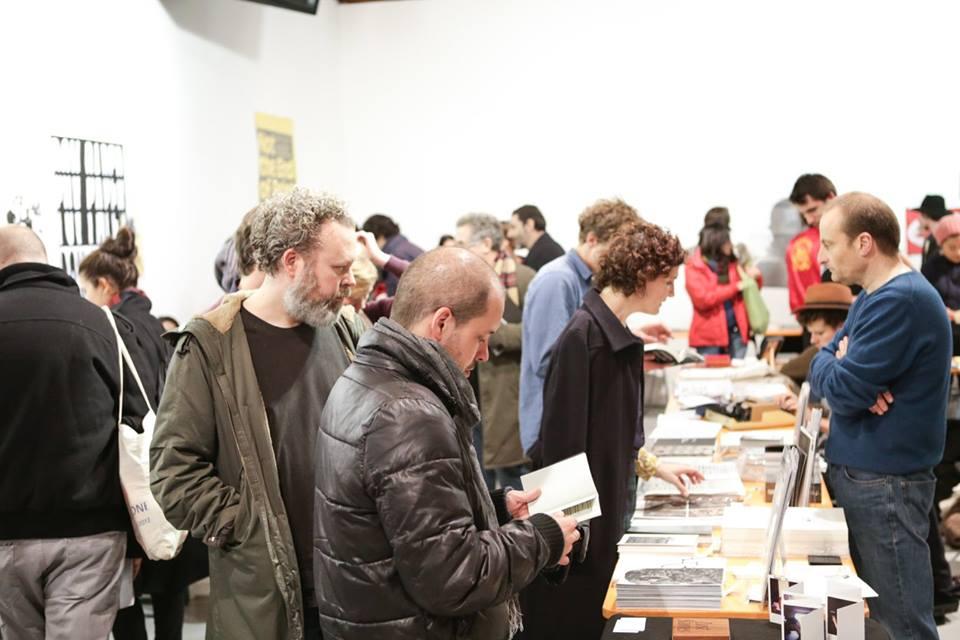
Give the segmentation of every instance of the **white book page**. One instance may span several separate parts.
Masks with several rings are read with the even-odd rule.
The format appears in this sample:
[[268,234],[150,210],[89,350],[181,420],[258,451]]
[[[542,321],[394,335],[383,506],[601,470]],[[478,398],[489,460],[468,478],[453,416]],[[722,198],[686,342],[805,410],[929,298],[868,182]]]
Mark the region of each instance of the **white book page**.
[[586,455],[582,453],[575,456],[522,476],[521,481],[525,491],[541,489],[541,497],[529,504],[530,514],[545,513],[552,515],[557,512],[563,512],[576,518],[579,523],[601,515],[598,493],[592,477]]
[[[690,495],[730,495],[745,496],[745,490],[735,462],[716,463],[710,462],[692,465],[704,475],[704,480],[698,484],[686,484]],[[640,490],[643,495],[680,495],[679,488],[659,478],[653,478],[643,482]]]

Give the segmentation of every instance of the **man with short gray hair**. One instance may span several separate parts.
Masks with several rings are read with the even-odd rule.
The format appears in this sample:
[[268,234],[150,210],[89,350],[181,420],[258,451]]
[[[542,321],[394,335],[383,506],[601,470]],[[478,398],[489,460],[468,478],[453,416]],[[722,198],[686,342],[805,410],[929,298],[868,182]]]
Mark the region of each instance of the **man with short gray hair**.
[[341,202],[330,196],[297,189],[262,202],[251,224],[250,240],[265,282],[256,290],[227,295],[219,308],[191,321],[176,337],[177,347],[159,409],[151,451],[152,489],[170,522],[200,538],[210,547],[211,602],[207,634],[218,638],[321,638],[313,588],[312,523],[313,446],[317,424],[331,388],[350,360],[332,325],[354,281],[350,270],[356,251],[355,229]]
[[363,337],[355,360],[333,388],[321,420],[317,443],[314,574],[323,632],[342,640],[450,638],[509,640],[519,628],[521,614],[515,596],[545,568],[568,563],[570,549],[578,537],[575,518],[529,513],[528,505],[540,492],[487,492],[469,435],[480,417],[467,377],[476,364],[488,360],[488,343],[501,324],[505,293],[494,271],[482,259],[460,248],[439,248],[418,257],[401,278],[391,317],[382,319]]
[[527,459],[520,443],[518,398],[522,333],[522,311],[527,289],[536,274],[534,270],[513,260],[511,256],[500,250],[503,237],[500,224],[491,214],[474,213],[461,217],[456,224],[456,237],[457,244],[478,256],[494,269],[506,293],[502,325],[490,339],[490,360],[479,364],[476,375],[470,379],[476,382],[480,410],[483,420],[477,431],[478,437],[475,442],[489,488],[493,490],[498,482],[501,487],[521,488],[520,476],[527,471]]

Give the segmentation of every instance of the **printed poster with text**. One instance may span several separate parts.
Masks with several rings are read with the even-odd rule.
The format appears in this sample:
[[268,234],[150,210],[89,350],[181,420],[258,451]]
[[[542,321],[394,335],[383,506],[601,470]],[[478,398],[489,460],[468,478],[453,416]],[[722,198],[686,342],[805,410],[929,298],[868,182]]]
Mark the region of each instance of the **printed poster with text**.
[[290,191],[296,185],[296,170],[293,140],[293,123],[291,119],[267,114],[255,113],[259,163],[259,197],[261,201],[276,193]]

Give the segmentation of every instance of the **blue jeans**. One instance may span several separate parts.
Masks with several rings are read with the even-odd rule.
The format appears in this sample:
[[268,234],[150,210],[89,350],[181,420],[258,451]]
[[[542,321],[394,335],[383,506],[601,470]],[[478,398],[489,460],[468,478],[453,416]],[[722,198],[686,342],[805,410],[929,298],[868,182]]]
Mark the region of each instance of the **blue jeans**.
[[849,531],[851,553],[860,577],[878,593],[880,597],[868,600],[872,617],[883,625],[894,639],[900,640],[939,639],[933,615],[933,582],[927,538],[936,480],[931,470],[905,475],[887,475],[831,464],[828,470],[829,487],[837,504],[844,509]]
[[735,329],[729,332],[729,343],[728,347],[716,346],[708,346],[696,347],[696,351],[702,355],[728,354],[733,358],[742,359],[746,353],[746,342],[743,340],[739,331]]

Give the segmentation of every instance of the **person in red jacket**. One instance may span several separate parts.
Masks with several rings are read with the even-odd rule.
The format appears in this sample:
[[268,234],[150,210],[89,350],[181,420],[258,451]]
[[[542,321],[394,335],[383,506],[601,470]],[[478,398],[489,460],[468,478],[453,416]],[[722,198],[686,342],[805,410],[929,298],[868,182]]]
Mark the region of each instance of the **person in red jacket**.
[[795,314],[803,305],[807,288],[822,281],[830,281],[829,276],[822,276],[818,257],[820,241],[819,223],[824,205],[835,197],[837,193],[835,186],[828,178],[819,174],[804,174],[797,179],[789,199],[798,209],[808,228],[798,234],[790,241],[785,258],[788,277],[789,301],[791,312]]
[[[749,323],[741,291],[743,286],[738,270],[739,265],[730,240],[729,231],[724,225],[706,225],[701,231],[699,245],[687,262],[685,272],[686,288],[695,309],[689,336],[689,344],[702,354],[728,354],[735,358],[742,358],[746,351],[746,343],[749,336]],[[762,276],[756,267],[750,266],[744,270],[761,285]]]

